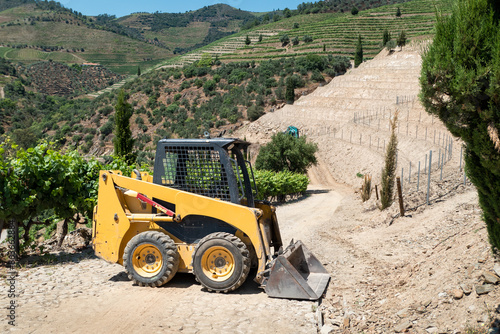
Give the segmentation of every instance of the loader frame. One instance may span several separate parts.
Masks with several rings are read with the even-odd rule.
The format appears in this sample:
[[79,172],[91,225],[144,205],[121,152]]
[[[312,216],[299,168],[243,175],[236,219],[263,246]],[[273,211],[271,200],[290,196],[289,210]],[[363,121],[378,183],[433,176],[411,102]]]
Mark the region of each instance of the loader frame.
[[[268,202],[256,200],[255,183],[250,163],[243,158],[249,143],[237,139],[225,138],[216,139],[160,140],[157,147],[154,174],[134,171],[135,177],[124,176],[120,171],[102,170],[99,176],[98,204],[94,209],[92,241],[96,255],[109,262],[124,265],[131,279],[139,285],[158,286],[167,282],[178,272],[194,273],[200,283],[210,290],[226,292],[234,290],[243,284],[249,272],[251,263],[256,269],[255,281],[265,288],[267,293],[272,297],[316,300],[320,297],[328,284],[329,276],[321,264],[301,242],[293,243],[284,251],[275,208]],[[161,277],[157,280],[156,269],[161,270]],[[224,286],[226,277],[232,286]],[[241,279],[233,272],[241,272]],[[292,290],[285,288],[291,285],[295,286]]]

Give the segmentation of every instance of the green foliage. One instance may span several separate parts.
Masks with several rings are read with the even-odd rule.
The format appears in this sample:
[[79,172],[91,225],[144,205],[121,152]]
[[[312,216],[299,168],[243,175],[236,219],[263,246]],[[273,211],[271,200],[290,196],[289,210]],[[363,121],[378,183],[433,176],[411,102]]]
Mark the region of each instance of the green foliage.
[[315,82],[324,82],[325,80],[320,71],[318,70],[314,70],[311,76],[311,80]]
[[397,44],[396,41],[392,40],[391,40],[386,43],[385,48],[389,51],[390,51],[395,48]]
[[255,105],[251,105],[247,110],[248,119],[251,121],[254,121],[261,117],[264,113],[263,107],[261,106]]
[[[240,112],[255,104],[260,107],[267,107],[277,101],[285,101],[285,78],[291,78],[294,89],[307,86],[313,80],[321,80],[320,76],[328,75],[331,77],[345,73],[350,66],[348,57],[309,55],[304,57],[270,59],[257,64],[250,62],[225,63],[212,67],[199,67],[195,64],[183,67],[182,69],[166,68],[145,73],[124,85],[125,94],[131,96],[129,102],[136,107],[133,113],[147,115],[149,123],[138,124],[138,134],[148,134],[150,138],[155,125],[166,123],[165,128],[172,137],[197,137],[214,126],[218,120],[233,124],[248,114]],[[58,141],[60,145],[75,144],[70,140],[74,136],[85,136],[93,129],[94,138],[78,146],[79,151],[86,153],[100,140],[101,147],[109,144],[112,138],[111,134],[115,128],[114,107],[117,102],[117,93],[105,93],[92,100],[84,98],[72,99],[44,95],[25,90],[25,95],[13,94],[0,101],[0,132],[5,131],[25,148],[36,145],[43,136],[52,141]],[[136,145],[135,150],[149,149],[143,140]],[[258,113],[249,113],[252,118],[259,117],[261,109]],[[145,94],[148,98],[146,103],[140,101]],[[137,122],[146,121],[143,115]],[[183,76],[191,79],[180,80]]]
[[246,35],[245,43],[246,45],[250,45],[251,43],[251,41],[248,35]]
[[256,170],[254,174],[258,193],[259,199],[264,200],[271,200],[275,199],[279,201],[285,200],[287,196],[291,196],[304,195],[309,183],[309,179],[306,175],[298,173],[293,173],[287,170],[276,172],[264,170]]
[[403,29],[400,33],[400,34],[397,41],[397,46],[398,46],[402,49],[406,44],[407,40],[406,38],[406,34],[404,30]]
[[[59,218],[64,219],[72,217],[75,213],[80,212],[90,216],[95,203],[96,189],[96,176],[100,167],[97,161],[86,161],[75,151],[64,154],[54,150],[46,143],[40,144],[35,147],[25,150],[7,142],[0,145],[0,152],[1,156],[0,165],[0,219],[13,219],[21,222],[30,219],[34,219],[47,210],[52,209]],[[10,149],[16,151],[14,156],[9,156],[7,152]]]
[[357,41],[355,54],[354,61],[354,67],[357,68],[363,61],[363,49],[362,44],[361,35],[358,36],[358,41]]
[[500,141],[498,136],[500,128],[500,99],[498,94],[500,86],[500,7],[497,2],[486,0],[458,0],[451,16],[438,14],[435,29],[436,33],[432,44],[424,56],[420,80],[421,86],[421,100],[428,113],[438,116],[452,134],[462,139],[465,146],[466,173],[478,190],[479,200],[493,250],[500,251],[500,171]]
[[290,43],[290,39],[288,35],[287,34],[283,34],[285,35],[280,36],[280,42],[281,42],[283,47],[289,44]]
[[388,207],[393,203],[394,197],[394,190],[396,171],[396,166],[397,144],[398,142],[396,134],[396,130],[397,122],[399,111],[396,112],[392,120],[390,120],[391,135],[389,141],[386,151],[385,160],[385,165],[381,177],[381,189],[380,193],[381,205],[380,209],[383,210]]
[[200,67],[209,67],[212,65],[213,61],[211,54],[205,52],[204,54],[203,52],[201,59],[198,61],[197,66]]
[[387,43],[391,40],[391,36],[388,30],[386,28],[383,33],[383,37],[381,46],[382,48],[386,47]]
[[281,171],[288,170],[295,173],[305,174],[310,166],[317,163],[315,155],[318,149],[316,144],[312,143],[307,143],[305,136],[298,138],[282,133],[278,133],[272,136],[271,142],[263,146],[260,151],[256,161],[256,168],[278,172]]
[[46,225],[58,220],[73,221],[75,214],[82,214],[89,222],[97,199],[99,169],[119,169],[128,176],[135,166],[131,166],[122,158],[112,158],[109,165],[104,166],[95,159],[86,160],[76,151],[62,152],[54,149],[54,144],[44,142],[32,148],[26,149],[20,148],[8,138],[0,146],[0,220],[14,220],[18,222],[24,241],[22,249],[28,247],[33,237],[32,226],[41,224]]
[[303,41],[306,43],[309,43],[313,41],[313,40],[312,36],[308,35],[306,35],[303,37]]
[[398,8],[397,6],[396,17],[400,18],[398,17],[401,17],[402,14],[399,6]]
[[355,6],[353,6],[351,10],[351,14],[353,15],[357,15],[359,12],[358,8]]
[[286,85],[285,98],[287,103],[292,104],[294,104],[293,103],[295,99],[295,79],[294,81],[292,77],[288,77],[286,81]]
[[132,106],[126,100],[125,94],[124,90],[121,90],[118,96],[117,103],[115,107],[115,125],[114,134],[115,136],[113,140],[114,144],[115,155],[125,158],[129,163],[133,163],[136,157],[133,151],[133,145],[134,141],[132,137],[132,133],[130,127],[130,119],[133,113]]

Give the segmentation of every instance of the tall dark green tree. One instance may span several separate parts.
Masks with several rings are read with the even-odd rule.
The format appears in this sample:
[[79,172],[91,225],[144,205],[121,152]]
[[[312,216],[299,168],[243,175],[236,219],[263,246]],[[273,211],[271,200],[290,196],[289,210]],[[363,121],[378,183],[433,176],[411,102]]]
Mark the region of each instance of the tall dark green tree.
[[286,81],[285,99],[287,103],[292,104],[293,104],[295,97],[295,92],[294,90],[296,85],[295,81],[292,77],[288,77]]
[[438,116],[453,135],[462,139],[465,147],[466,174],[477,189],[479,201],[487,228],[492,249],[496,252],[500,252],[500,113],[500,4],[493,0],[458,0],[450,17],[438,13],[433,43],[424,56],[420,80],[421,86],[420,98],[428,113]]
[[399,17],[397,18],[401,17],[402,13],[401,12],[400,7],[397,7],[396,17]]
[[133,163],[136,157],[133,151],[133,147],[134,141],[130,127],[130,119],[133,113],[133,109],[131,104],[127,102],[126,96],[124,90],[121,90],[118,95],[117,102],[115,109],[115,122],[114,137],[113,141],[114,145],[114,151],[115,155],[125,158],[128,163]]
[[248,45],[252,44],[251,43],[251,40],[247,34],[245,41],[245,44]]
[[356,48],[354,60],[354,67],[357,68],[363,61],[363,50],[361,37],[359,34]]
[[391,36],[388,30],[386,28],[383,33],[382,48],[386,47],[387,43],[391,40]]
[[404,30],[403,29],[400,33],[400,34],[397,41],[397,46],[398,46],[402,49],[406,44],[407,40],[406,38],[406,34]]
[[396,111],[395,115],[390,121],[391,134],[388,145],[386,150],[385,161],[385,165],[382,172],[381,179],[381,205],[380,209],[382,210],[392,205],[394,198],[394,190],[396,170],[396,164],[397,146],[398,142],[396,132],[397,122],[399,111]]

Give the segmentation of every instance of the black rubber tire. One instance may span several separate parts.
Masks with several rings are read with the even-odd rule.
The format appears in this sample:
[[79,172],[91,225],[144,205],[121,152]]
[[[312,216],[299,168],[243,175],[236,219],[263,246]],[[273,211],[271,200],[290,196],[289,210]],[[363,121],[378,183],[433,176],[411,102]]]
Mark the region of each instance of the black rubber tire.
[[[219,232],[206,235],[197,245],[193,253],[193,272],[198,282],[210,291],[221,292],[227,293],[240,287],[245,281],[248,275],[250,268],[250,253],[244,243],[239,238],[232,234],[223,232]],[[206,275],[202,267],[202,259],[205,252],[214,247],[222,248],[231,254],[234,260],[234,269],[229,277],[223,281],[216,281]]]
[[[172,239],[167,235],[161,232],[155,231],[147,231],[139,234],[133,237],[128,243],[124,251],[123,260],[124,266],[129,278],[136,284],[140,286],[158,287],[166,283],[174,277],[178,269],[179,263],[179,255],[177,247]],[[145,246],[155,247],[160,253],[162,257],[162,262],[158,269],[148,277],[138,272],[134,266],[134,252]]]

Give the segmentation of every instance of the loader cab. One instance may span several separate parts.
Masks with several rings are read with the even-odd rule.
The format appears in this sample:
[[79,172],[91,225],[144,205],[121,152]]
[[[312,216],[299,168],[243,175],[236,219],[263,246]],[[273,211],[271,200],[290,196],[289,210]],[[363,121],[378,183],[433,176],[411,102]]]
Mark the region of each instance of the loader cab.
[[205,196],[251,207],[255,206],[256,187],[251,166],[249,162],[245,160],[244,154],[250,143],[238,139],[228,138],[215,138],[211,139],[163,139],[158,142],[154,166],[153,183]]

